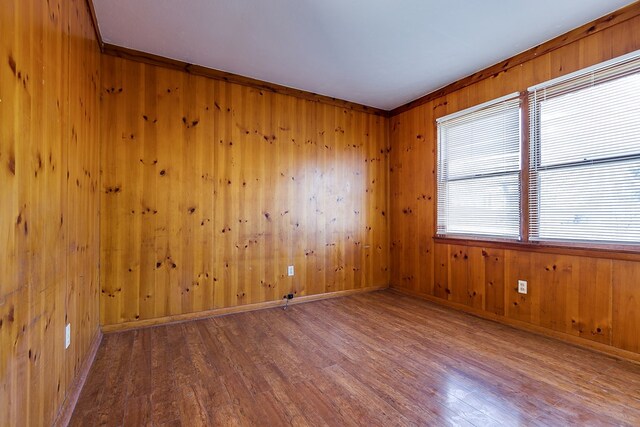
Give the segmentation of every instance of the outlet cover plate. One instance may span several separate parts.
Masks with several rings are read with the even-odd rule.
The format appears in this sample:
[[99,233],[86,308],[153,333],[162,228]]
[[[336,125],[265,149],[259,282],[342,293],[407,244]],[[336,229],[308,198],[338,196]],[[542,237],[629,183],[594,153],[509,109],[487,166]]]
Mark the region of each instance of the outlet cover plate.
[[293,265],[289,265],[287,270],[288,276],[294,276],[294,267]]
[[67,323],[65,329],[65,349],[69,348],[71,341],[71,327],[70,323]]
[[528,292],[528,285],[527,281],[523,280],[518,280],[518,292],[521,294],[527,294]]

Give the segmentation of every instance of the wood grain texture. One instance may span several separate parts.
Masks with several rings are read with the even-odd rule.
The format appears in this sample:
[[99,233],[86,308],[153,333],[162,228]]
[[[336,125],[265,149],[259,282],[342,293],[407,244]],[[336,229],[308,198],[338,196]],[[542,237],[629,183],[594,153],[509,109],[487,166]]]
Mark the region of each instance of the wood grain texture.
[[[98,269],[99,100],[100,55],[89,11],[84,0],[22,1],[4,2],[0,10],[0,375],[0,426],[50,425],[54,420],[88,353],[99,326]],[[65,325],[71,323],[71,346],[65,350]]]
[[[476,81],[444,96],[438,97],[391,118],[390,125],[392,153],[390,161],[391,205],[391,286],[415,294],[435,297],[434,301],[442,301],[547,330],[564,339],[598,343],[633,352],[640,352],[638,305],[640,294],[637,277],[640,260],[638,253],[528,245],[467,240],[435,239],[436,199],[435,153],[436,143],[435,118],[511,93],[524,90],[531,85],[640,49],[640,16],[630,17],[584,37],[489,77]],[[517,292],[517,279],[529,280],[529,293],[523,296]],[[629,11],[639,9],[636,2]]]
[[[104,55],[102,59],[102,143],[101,316],[103,326],[269,301],[278,301],[289,291],[299,296],[387,285],[389,279],[387,203],[388,195],[388,118],[202,77],[166,68]],[[295,265],[296,276],[286,277],[287,265]]]
[[471,236],[459,237],[434,236],[433,240],[435,243],[471,246],[481,246],[485,248],[508,249],[540,253],[547,253],[556,254],[561,253],[567,255],[580,256],[592,258],[611,259],[633,261],[640,261],[640,247],[634,245],[616,244],[603,244],[595,243],[587,245],[583,243],[571,242],[516,241],[507,239],[477,238]]
[[629,425],[640,424],[640,366],[452,310],[389,290],[297,305],[285,310],[278,308],[106,335],[71,421],[71,426],[117,425],[203,425],[395,425]]
[[276,93],[347,109],[387,117],[391,115],[389,111],[345,100],[277,84],[240,75],[190,63],[107,43],[103,43],[101,48],[105,54],[144,63],[181,71],[198,76],[202,76],[230,83],[238,84],[262,91]]
[[506,71],[571,44],[578,42],[584,38],[589,37],[609,28],[620,24],[626,21],[640,16],[640,1],[631,4],[572,30],[555,38],[475,73],[435,91],[394,109],[389,112],[390,116],[394,116],[448,95],[466,87],[480,82],[486,79],[495,78]]
[[618,261],[613,264],[613,315],[612,324],[613,328],[612,335],[613,344],[624,349],[640,353],[640,292],[638,289],[638,279],[640,271],[640,265],[637,263]]

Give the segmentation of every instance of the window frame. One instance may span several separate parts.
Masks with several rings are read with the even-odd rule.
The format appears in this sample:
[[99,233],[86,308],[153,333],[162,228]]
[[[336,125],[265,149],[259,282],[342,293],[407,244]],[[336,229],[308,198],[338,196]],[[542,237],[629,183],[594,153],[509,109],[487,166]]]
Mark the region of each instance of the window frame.
[[[522,180],[522,172],[524,168],[523,159],[523,121],[525,104],[523,102],[522,92],[513,92],[506,95],[455,112],[435,119],[435,139],[436,143],[435,156],[435,172],[436,190],[435,205],[436,215],[434,215],[435,227],[436,233],[434,238],[445,239],[512,242],[521,242],[524,238],[522,225],[523,221],[523,200],[524,188]],[[445,119],[451,120],[467,114],[471,114],[501,103],[513,100],[518,99],[519,112],[520,148],[519,169],[517,172],[511,171],[503,171],[499,172],[483,174],[475,178],[483,178],[495,176],[501,176],[517,174],[518,183],[520,188],[519,201],[519,220],[518,231],[519,235],[516,237],[510,237],[486,234],[475,234],[455,233],[439,234],[438,231],[439,181],[439,163],[440,155],[439,148],[440,144],[438,122]]]
[[[511,250],[525,250],[535,252],[562,254],[600,258],[626,260],[640,260],[640,243],[607,242],[582,240],[576,241],[572,240],[538,239],[530,240],[530,192],[529,183],[531,146],[530,123],[530,90],[538,86],[548,85],[558,81],[567,80],[574,76],[588,72],[615,62],[621,62],[625,59],[633,56],[640,57],[640,50],[628,54],[581,69],[574,72],[523,90],[519,91],[520,103],[521,156],[520,169],[520,239],[503,238],[496,236],[459,235],[451,234],[444,235],[438,234],[438,211],[437,207],[438,193],[437,170],[439,166],[438,157],[438,119],[434,120],[434,141],[436,141],[435,159],[436,175],[435,191],[436,197],[436,205],[434,219],[434,228],[435,232],[433,239],[435,243],[452,244],[467,246],[479,246]],[[480,105],[493,103],[505,96]]]

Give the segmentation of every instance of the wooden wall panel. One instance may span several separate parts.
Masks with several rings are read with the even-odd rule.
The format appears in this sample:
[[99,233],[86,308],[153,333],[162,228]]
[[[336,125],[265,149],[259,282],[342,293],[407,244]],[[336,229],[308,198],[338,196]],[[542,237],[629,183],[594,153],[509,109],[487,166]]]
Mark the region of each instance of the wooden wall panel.
[[626,261],[615,261],[613,264],[613,305],[612,336],[613,344],[618,347],[635,352],[640,352],[640,297],[638,287],[638,277],[640,277],[640,264]]
[[433,259],[434,249],[431,239],[435,225],[433,213],[436,206],[435,187],[435,148],[429,144],[430,138],[424,131],[433,117],[430,109],[419,112],[409,111],[403,116],[404,120],[396,120],[390,123],[390,137],[392,141],[403,140],[405,145],[392,144],[391,152],[394,162],[390,165],[391,177],[390,197],[393,202],[395,221],[410,223],[412,227],[397,228],[391,235],[393,250],[391,254],[394,267],[392,274],[394,283],[403,283],[404,287],[414,290],[429,288],[433,290],[434,276],[434,266],[432,261],[414,264],[411,259]]
[[72,344],[73,358],[67,362],[67,385],[74,379],[94,339],[99,323],[99,231],[100,113],[99,109],[100,71],[100,56],[90,12],[85,1],[75,0],[69,4],[69,39],[68,91],[68,139],[66,161],[68,174],[66,178],[66,214],[61,221],[67,230],[68,265],[67,272],[66,321],[72,325]]
[[[101,321],[108,325],[281,299],[284,294],[307,295],[385,285],[389,283],[388,170],[388,118],[218,81],[174,70],[103,55],[102,60],[102,80],[101,289]],[[295,277],[287,277],[287,265],[295,265]]]
[[[538,293],[541,292],[538,281],[537,283],[532,275],[535,264],[532,256],[525,252],[515,251],[506,251],[504,279],[505,289],[505,315],[509,318],[535,324],[539,324],[539,317],[538,313],[539,301]],[[528,280],[528,293],[525,295],[518,293],[517,282],[520,278]]]
[[581,337],[607,344],[611,342],[612,320],[612,289],[611,282],[613,261],[605,259],[580,258],[578,262],[573,264],[574,272],[574,281],[577,281],[578,291],[578,318],[571,318],[573,333],[577,333]]
[[484,279],[485,305],[483,309],[491,313],[500,315],[504,315],[505,311],[505,303],[504,299],[505,291],[505,275],[504,271],[505,265],[505,252],[503,249],[489,248],[481,249],[481,254],[484,259]]
[[[54,420],[98,330],[98,185],[99,171],[98,146],[99,118],[98,87],[100,66],[98,49],[87,4],[84,0],[6,2],[0,10],[0,236],[0,401],[0,425],[48,425]],[[64,328],[68,321],[72,327],[71,347],[64,349]]]
[[[436,118],[513,92],[525,90],[530,86],[629,52],[640,49],[640,17],[635,17],[502,72],[394,116],[390,120],[391,156],[390,160],[391,268],[391,286],[417,294],[435,297],[509,320],[524,322],[550,331],[640,353],[639,313],[640,289],[638,285],[639,261],[617,261],[615,256],[577,256],[559,250],[552,254],[498,246],[484,247],[482,243],[454,244],[434,242],[436,214],[434,165],[436,160]],[[523,296],[517,292],[517,279],[529,280],[529,293]],[[420,199],[422,194],[427,196],[426,200]]]

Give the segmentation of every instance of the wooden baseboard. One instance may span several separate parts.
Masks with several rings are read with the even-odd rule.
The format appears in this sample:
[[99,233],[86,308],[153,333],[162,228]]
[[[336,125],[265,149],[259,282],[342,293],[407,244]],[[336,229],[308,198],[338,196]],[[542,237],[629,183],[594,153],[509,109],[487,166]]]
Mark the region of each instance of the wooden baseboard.
[[[203,311],[198,312],[181,314],[150,319],[126,322],[102,326],[102,330],[105,334],[123,331],[183,322],[227,315],[232,314],[284,306],[286,300],[271,301]],[[326,299],[342,297],[361,293],[372,292],[387,289],[389,285],[348,290],[309,295],[297,297],[289,301],[289,306],[293,305]]]
[[56,419],[52,425],[56,427],[66,427],[69,423],[82,389],[85,383],[98,351],[103,335],[99,327],[90,345],[88,352],[78,372],[68,390],[64,401]]
[[556,339],[575,346],[587,349],[620,359],[640,364],[640,354],[586,339],[553,330],[521,321],[508,318],[500,315],[442,299],[431,295],[417,292],[397,287],[390,287],[391,291],[401,294],[422,299],[442,306],[467,313],[477,317],[503,324],[511,327],[547,337]]

